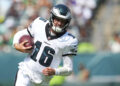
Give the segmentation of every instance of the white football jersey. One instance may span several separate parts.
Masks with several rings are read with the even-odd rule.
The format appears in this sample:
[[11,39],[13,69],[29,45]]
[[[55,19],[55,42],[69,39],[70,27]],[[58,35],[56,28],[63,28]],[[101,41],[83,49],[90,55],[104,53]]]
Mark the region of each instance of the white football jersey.
[[[20,65],[19,68],[24,70],[28,70],[27,69],[29,70],[25,72],[28,73],[33,74],[34,72],[34,78],[38,78],[41,73],[43,69],[47,67],[58,68],[59,64],[60,66],[61,60],[62,60],[64,56],[71,55],[76,55],[77,51],[77,48],[78,40],[73,36],[69,33],[67,32],[61,36],[57,38],[50,40],[48,40],[47,32],[49,25],[49,21],[44,19],[40,17],[38,18],[26,29],[30,36],[34,38],[34,48],[33,52],[29,55],[28,56],[24,61],[19,64]],[[13,43],[17,42],[16,41],[15,42],[17,35],[14,39]],[[23,32],[20,33],[23,34]],[[67,62],[66,63],[67,65]]]

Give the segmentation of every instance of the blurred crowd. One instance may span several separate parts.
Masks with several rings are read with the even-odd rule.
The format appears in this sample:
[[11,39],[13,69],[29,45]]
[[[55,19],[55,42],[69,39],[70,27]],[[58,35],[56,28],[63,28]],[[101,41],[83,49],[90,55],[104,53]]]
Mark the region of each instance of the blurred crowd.
[[14,35],[18,30],[25,29],[33,20],[39,16],[46,17],[48,17],[48,13],[50,8],[51,8],[52,4],[50,1],[46,0],[1,0],[0,3],[1,3],[0,8],[1,9],[0,12],[1,16],[0,14],[0,40],[1,38],[0,43],[0,49],[5,51],[9,50],[9,48],[12,44],[12,40]]
[[11,47],[14,34],[19,30],[27,28],[33,20],[39,16],[44,18],[49,19],[49,16],[51,7],[57,4],[64,4],[68,6],[71,10],[72,14],[72,18],[73,16],[71,23],[70,22],[69,32],[76,36],[79,40],[78,53],[85,52],[95,52],[95,49],[94,44],[93,46],[91,42],[93,31],[93,26],[92,22],[95,18],[96,14],[98,11],[100,7],[106,0],[0,0],[0,50],[7,51],[5,52],[10,51],[10,47]]
[[[94,20],[95,13],[97,10],[99,6],[104,0],[0,0],[0,50],[7,51],[9,51],[9,48],[12,44],[13,37],[15,33],[19,30],[24,29],[36,18],[39,16],[45,18],[49,19],[50,8],[56,4],[62,3],[60,4],[65,4],[71,9],[72,15],[73,18],[69,28],[69,32],[70,32],[78,38],[80,42],[90,42],[91,38],[91,36],[93,28],[91,23],[92,21],[93,18]],[[80,50],[79,50],[80,52],[82,51]],[[94,52],[94,49],[93,50]]]

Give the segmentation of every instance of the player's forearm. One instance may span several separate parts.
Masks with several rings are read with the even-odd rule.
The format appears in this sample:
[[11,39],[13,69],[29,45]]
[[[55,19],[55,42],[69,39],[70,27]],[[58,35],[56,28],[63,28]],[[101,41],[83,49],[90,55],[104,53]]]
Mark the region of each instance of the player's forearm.
[[73,70],[71,69],[73,68],[65,67],[59,67],[61,68],[56,68],[55,70],[55,74],[58,75],[67,76],[71,74]]
[[14,46],[15,49],[21,52],[25,53],[20,47],[18,43],[15,43]]
[[26,49],[25,47],[21,47],[21,45],[17,43],[15,43],[14,46],[15,49],[21,52],[26,53],[31,53],[32,51],[32,49]]
[[13,44],[14,48],[19,51],[20,51],[20,49],[18,45],[18,43],[14,43],[16,44]]
[[56,68],[55,70],[55,74],[58,75],[68,76],[69,75],[72,73],[73,69],[72,57],[70,56],[64,56],[63,59],[63,67]]

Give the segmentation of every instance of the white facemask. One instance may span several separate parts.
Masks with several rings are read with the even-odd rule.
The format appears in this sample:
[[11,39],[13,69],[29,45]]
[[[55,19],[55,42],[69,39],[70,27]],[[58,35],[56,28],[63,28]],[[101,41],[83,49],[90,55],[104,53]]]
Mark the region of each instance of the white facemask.
[[53,24],[52,28],[55,32],[60,33],[62,32],[62,28],[58,27],[55,27]]

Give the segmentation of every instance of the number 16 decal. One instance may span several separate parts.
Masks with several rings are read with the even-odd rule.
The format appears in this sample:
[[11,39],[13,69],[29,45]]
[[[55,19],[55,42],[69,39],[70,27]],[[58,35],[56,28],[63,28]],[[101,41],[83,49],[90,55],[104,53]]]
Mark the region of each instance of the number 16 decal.
[[[42,53],[40,58],[39,61],[40,64],[47,67],[50,66],[51,63],[53,59],[53,56],[55,53],[54,49],[48,46],[45,46]],[[31,56],[31,57],[34,61],[38,61],[37,60],[36,58],[39,51],[42,43],[39,41],[38,40],[35,44],[36,47],[34,52]]]

